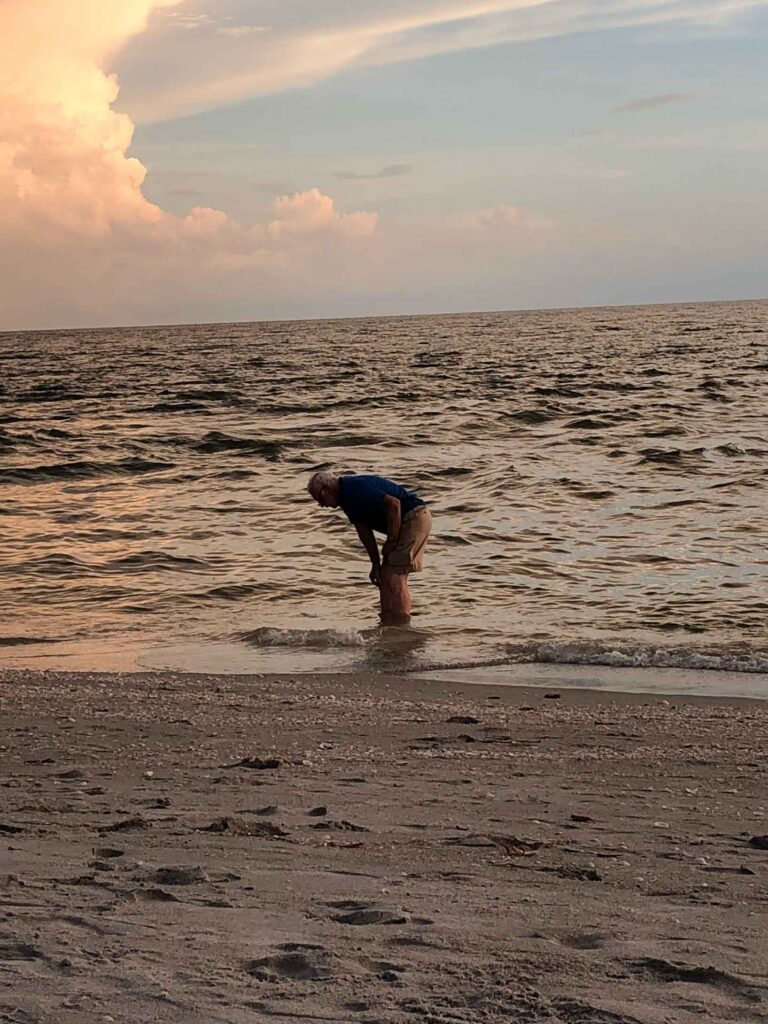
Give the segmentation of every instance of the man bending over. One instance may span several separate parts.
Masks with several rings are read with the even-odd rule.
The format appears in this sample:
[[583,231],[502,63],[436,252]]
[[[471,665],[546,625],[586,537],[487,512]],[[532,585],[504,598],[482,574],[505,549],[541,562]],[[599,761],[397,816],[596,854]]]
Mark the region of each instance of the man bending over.
[[[323,507],[341,508],[355,527],[359,537],[371,560],[370,580],[380,591],[382,623],[403,624],[409,621],[411,609],[408,574],[422,570],[424,549],[431,527],[431,515],[425,504],[418,496],[384,477],[373,475],[353,475],[337,476],[329,472],[316,472],[307,484],[310,495]],[[380,556],[374,531],[386,535]]]

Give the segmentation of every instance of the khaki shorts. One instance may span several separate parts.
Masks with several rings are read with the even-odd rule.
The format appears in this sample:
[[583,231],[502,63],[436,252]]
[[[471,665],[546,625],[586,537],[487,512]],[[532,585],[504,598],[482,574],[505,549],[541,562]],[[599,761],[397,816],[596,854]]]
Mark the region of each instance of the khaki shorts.
[[429,509],[424,506],[418,506],[406,514],[402,521],[400,533],[395,548],[389,553],[384,564],[393,572],[399,574],[415,572],[420,572],[423,568],[423,559],[425,546],[431,529],[432,519]]

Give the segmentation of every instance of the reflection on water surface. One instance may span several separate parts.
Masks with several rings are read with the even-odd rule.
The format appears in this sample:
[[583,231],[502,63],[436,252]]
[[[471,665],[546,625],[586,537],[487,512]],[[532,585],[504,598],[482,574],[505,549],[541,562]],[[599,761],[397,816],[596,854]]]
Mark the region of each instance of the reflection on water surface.
[[[238,671],[416,667],[515,660],[610,659],[615,653],[639,665],[691,658],[752,670],[766,667],[767,567],[766,303],[725,304],[0,335],[0,599],[0,664],[103,666],[159,665],[170,650],[179,667],[229,666]],[[380,471],[418,490],[432,506],[436,526],[423,577],[414,578],[415,628],[406,634],[382,632],[376,624],[376,594],[367,581],[366,558],[340,512],[318,510],[303,491],[310,470],[327,464],[339,471]]]

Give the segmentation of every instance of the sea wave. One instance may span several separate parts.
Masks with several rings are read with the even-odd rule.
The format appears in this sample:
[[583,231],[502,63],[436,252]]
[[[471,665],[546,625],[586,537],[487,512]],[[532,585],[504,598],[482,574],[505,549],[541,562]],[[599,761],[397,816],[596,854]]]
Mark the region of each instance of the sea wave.
[[670,669],[709,672],[733,672],[753,674],[768,674],[768,650],[745,647],[737,650],[714,646],[697,648],[679,646],[669,647],[552,640],[544,642],[508,644],[506,655],[485,659],[446,659],[400,669],[403,673],[448,670],[498,668],[514,665],[527,664],[649,669]]
[[694,469],[699,465],[705,462],[706,450],[703,446],[686,450],[677,448],[662,449],[649,447],[640,449],[641,458],[637,465],[651,464],[659,468],[679,466],[684,467],[689,471]]
[[68,480],[90,479],[105,476],[129,476],[149,473],[174,468],[172,463],[153,461],[136,457],[131,457],[111,462],[103,462],[86,460],[48,465],[11,467],[0,472],[0,484],[30,484],[47,483]]
[[207,405],[202,402],[196,401],[181,400],[177,401],[161,401],[148,406],[141,406],[135,411],[139,412],[162,413],[168,412],[172,413],[195,412],[207,415],[215,415],[214,411],[209,409]]
[[[202,646],[227,641],[242,665],[262,664],[276,671],[409,671],[416,666],[457,666],[475,659],[619,666],[557,675],[627,675],[652,682],[664,667],[693,667],[692,682],[711,668],[758,672],[768,669],[765,604],[768,456],[764,409],[766,303],[732,304],[152,328],[0,335],[0,601],[8,635],[78,637],[97,652],[111,637],[152,648],[178,636]],[[388,474],[427,499],[435,518],[424,577],[414,581],[417,631],[397,633],[374,626],[378,595],[367,584],[365,558],[342,510],[316,509],[304,490],[310,471]],[[2,660],[38,656],[32,646],[6,644]],[[231,645],[234,633],[265,629]],[[509,676],[536,675],[512,665]]]
[[224,452],[262,455],[268,460],[275,461],[281,453],[281,445],[277,442],[244,437],[233,436],[220,431],[211,431],[198,440],[191,440],[186,442],[191,449],[202,454],[219,454]]
[[324,649],[367,646],[372,640],[362,631],[352,627],[345,629],[286,629],[274,627],[262,627],[239,635],[238,639],[252,646],[259,647],[287,647]]
[[0,562],[0,578],[15,578],[20,572],[28,579],[62,578],[81,579],[96,577],[116,579],[124,575],[165,572],[205,573],[216,568],[221,569],[225,562],[212,556],[206,559],[175,555],[161,550],[142,550],[107,560],[89,560],[74,556],[64,551],[57,551],[26,560],[7,563]]
[[608,644],[596,642],[550,641],[509,645],[507,663],[537,663],[605,666],[627,668],[663,668],[758,673],[768,673],[768,651],[749,647],[737,648],[713,645],[700,647],[615,644]]
[[[503,653],[487,659],[465,660],[459,653],[454,658],[449,654],[438,662],[429,658],[429,639],[439,642],[439,633],[431,636],[427,630],[419,635],[425,644],[423,657],[417,665],[410,663],[397,669],[405,672],[468,668],[478,669],[518,664],[540,664],[602,666],[617,668],[662,669],[752,673],[768,673],[768,650],[749,646],[704,645],[699,646],[635,644],[561,640],[508,643]],[[250,646],[262,648],[323,649],[366,648],[373,655],[382,643],[389,657],[396,657],[398,645],[392,646],[391,638],[384,637],[379,629],[336,628],[320,629],[286,629],[274,627],[262,627],[236,637]],[[403,643],[407,630],[399,639],[404,651],[411,653],[408,645]]]

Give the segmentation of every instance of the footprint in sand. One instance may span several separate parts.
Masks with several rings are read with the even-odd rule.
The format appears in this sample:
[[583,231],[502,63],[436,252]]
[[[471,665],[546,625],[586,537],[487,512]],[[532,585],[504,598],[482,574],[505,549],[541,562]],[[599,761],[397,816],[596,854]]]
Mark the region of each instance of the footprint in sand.
[[101,827],[97,830],[102,833],[108,833],[121,832],[133,830],[143,830],[150,827],[150,823],[141,817],[137,815],[111,823]]
[[361,957],[359,963],[367,970],[376,975],[378,979],[391,983],[399,984],[402,980],[401,976],[407,973],[407,967],[402,964],[395,963],[385,960],[372,959],[368,957]]
[[399,948],[417,949],[418,948],[446,950],[448,947],[432,941],[420,935],[397,935],[387,940],[388,945]]
[[14,936],[6,935],[0,935],[0,961],[30,961],[34,960],[45,959],[45,955],[39,950],[27,942],[18,940]]
[[590,1003],[577,1001],[569,998],[556,998],[551,1004],[557,1015],[557,1019],[563,1021],[563,1024],[608,1024],[645,1024],[640,1019],[626,1014],[618,1013],[595,1006]]
[[333,901],[327,905],[341,912],[331,915],[333,920],[339,923],[356,926],[385,925],[404,924],[409,922],[410,917],[402,911],[393,911],[377,908],[372,905],[352,900]]
[[95,871],[99,871],[106,872],[115,870],[115,865],[110,861],[97,859],[88,860],[88,867]]
[[312,981],[329,980],[333,973],[333,958],[323,947],[304,947],[306,948],[286,951],[275,955],[249,961],[245,966],[247,973],[258,980],[271,981],[282,979],[297,981]]
[[713,966],[704,967],[680,963],[675,963],[659,958],[646,957],[627,963],[628,968],[635,973],[666,983],[681,983],[711,985],[736,997],[752,1003],[758,1002],[762,999],[755,986],[733,974],[720,970]]
[[170,866],[157,868],[150,875],[150,880],[160,885],[169,885],[184,886],[208,882],[208,876],[202,867],[196,866],[190,867]]
[[281,951],[271,956],[262,956],[246,963],[245,968],[250,976],[260,981],[277,981],[282,978],[291,981],[326,981],[332,976],[335,957],[325,946],[320,946],[310,942],[282,942],[277,948]]
[[180,902],[176,896],[166,891],[156,887],[134,890],[130,895],[129,899],[134,902]]
[[586,933],[584,934],[576,934],[564,936],[559,940],[562,946],[579,950],[595,950],[603,948],[607,940],[606,936],[596,933]]
[[335,976],[342,974],[346,977],[357,974],[375,974],[379,979],[391,982],[398,982],[407,969],[404,965],[363,956],[353,960],[344,960],[321,945],[305,943],[283,943],[277,947],[278,953],[249,961],[244,965],[247,973],[257,980],[273,982],[283,980],[300,982],[329,980]]
[[119,858],[125,856],[125,851],[121,849],[113,847],[97,847],[93,849],[94,857],[103,860]]

